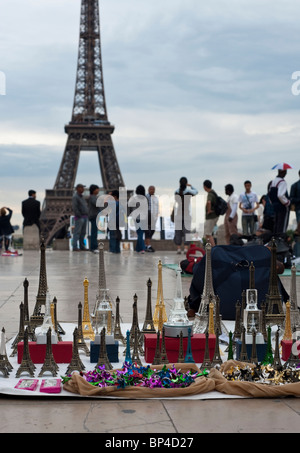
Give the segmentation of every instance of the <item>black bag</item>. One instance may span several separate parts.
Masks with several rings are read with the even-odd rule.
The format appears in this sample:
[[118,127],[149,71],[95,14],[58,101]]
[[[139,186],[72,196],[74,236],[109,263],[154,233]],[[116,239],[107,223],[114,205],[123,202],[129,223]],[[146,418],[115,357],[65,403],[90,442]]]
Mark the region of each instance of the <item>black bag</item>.
[[216,195],[216,203],[214,207],[215,212],[218,216],[223,215],[225,214],[228,208],[228,205],[226,201],[220,196]]
[[[249,268],[252,261],[255,268],[255,287],[258,293],[258,307],[260,308],[261,302],[266,300],[266,295],[269,290],[269,282],[271,259],[271,253],[269,249],[262,245],[254,245],[250,247],[228,245],[228,246],[221,245],[213,247],[211,252],[212,270],[213,286],[215,294],[219,296],[220,300],[220,310],[223,320],[235,320],[235,307],[237,300],[241,301],[242,294],[243,290],[249,289]],[[204,286],[206,254],[201,261],[194,266],[193,273],[194,273],[190,288],[189,303],[190,308],[198,311]],[[288,301],[288,296],[281,283],[278,277],[279,287],[284,300]]]

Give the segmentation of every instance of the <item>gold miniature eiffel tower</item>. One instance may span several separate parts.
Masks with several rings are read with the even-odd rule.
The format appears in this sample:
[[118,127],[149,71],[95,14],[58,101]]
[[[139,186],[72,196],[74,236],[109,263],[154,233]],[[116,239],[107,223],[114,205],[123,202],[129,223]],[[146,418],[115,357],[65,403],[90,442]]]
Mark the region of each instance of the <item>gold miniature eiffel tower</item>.
[[161,358],[161,363],[164,364],[168,364],[169,362],[166,349],[165,340],[165,328],[163,327],[162,331],[162,335],[161,352],[160,350]]
[[36,368],[32,361],[29,350],[28,337],[28,330],[26,327],[24,334],[24,342],[23,355],[21,363],[18,369],[16,374],[16,378],[19,378],[21,374],[25,372],[29,374],[32,378],[34,375]]
[[120,341],[125,347],[126,345],[126,340],[122,333],[121,329],[120,316],[120,308],[119,310],[120,303],[120,299],[118,296],[116,299],[116,314],[114,328],[114,339]]
[[101,339],[100,341],[99,356],[97,364],[95,367],[95,369],[104,365],[106,370],[110,370],[114,369],[110,362],[107,354],[106,343],[106,330],[104,326],[100,334]]
[[142,366],[142,363],[139,354],[138,349],[139,351],[138,335],[137,328],[135,328],[134,341],[132,356],[132,361],[135,365],[135,362],[138,366]]
[[285,323],[285,327],[284,334],[282,340],[292,340],[292,334],[291,321],[291,317],[290,313],[291,309],[291,305],[289,301],[287,301],[286,306]]
[[274,237],[271,242],[271,248],[270,246],[271,254],[271,261],[269,283],[269,288],[268,293],[266,296],[267,310],[266,317],[266,321],[268,325],[274,325],[283,326],[284,320],[284,313],[282,305],[282,299],[281,295],[279,291],[278,283],[277,266],[277,260],[276,256],[277,248],[276,243]]
[[51,328],[49,327],[47,334],[46,352],[45,359],[38,377],[42,377],[46,372],[50,372],[54,378],[57,374],[59,370],[59,368],[55,361],[53,354],[52,348],[51,333]]
[[40,248],[40,267],[39,284],[38,293],[36,297],[36,302],[33,314],[30,319],[31,327],[35,328],[38,326],[42,325],[43,321],[44,314],[40,311],[42,311],[42,306],[46,306],[46,299],[48,286],[47,283],[46,262],[45,251],[45,245],[44,240],[42,237]]
[[66,371],[66,375],[72,374],[73,371],[80,371],[78,372],[85,370],[85,367],[80,358],[78,350],[78,329],[77,326],[74,330],[73,335],[73,345],[72,356],[71,361]]
[[167,322],[167,316],[164,302],[163,291],[162,270],[162,264],[161,260],[159,260],[158,267],[158,281],[157,296],[154,314],[153,319],[154,326],[157,332],[158,328],[159,320],[159,310],[162,309],[162,317],[163,323]]
[[82,328],[83,335],[84,339],[94,341],[95,337],[95,333],[93,329],[90,317],[89,307],[88,292],[89,282],[87,278],[83,281],[84,291],[84,307],[83,311]]
[[151,300],[152,302],[151,294],[152,281],[151,281],[150,277],[147,282],[147,301],[146,314],[143,327],[141,331],[141,334],[144,339],[144,333],[156,333],[156,328],[155,330],[152,314]]
[[20,314],[19,329],[18,333],[15,338],[11,346],[11,347],[13,350],[11,354],[10,353],[10,357],[16,357],[14,356],[18,353],[17,352],[18,343],[24,340],[24,334],[25,330],[24,323],[24,305],[22,301],[19,307],[20,309]]
[[183,333],[181,330],[180,335],[179,352],[178,356],[177,363],[184,363],[185,361],[183,346]]
[[88,347],[86,343],[83,335],[82,316],[82,304],[83,303],[79,302],[78,307],[78,349],[82,350],[85,352],[86,356],[90,356],[90,352]]

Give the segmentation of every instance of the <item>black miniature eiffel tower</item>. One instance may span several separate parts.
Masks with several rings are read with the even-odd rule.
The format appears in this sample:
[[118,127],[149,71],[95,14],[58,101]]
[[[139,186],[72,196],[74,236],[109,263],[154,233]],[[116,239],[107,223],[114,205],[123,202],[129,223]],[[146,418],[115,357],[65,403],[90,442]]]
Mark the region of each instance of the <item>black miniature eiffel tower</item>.
[[86,356],[90,356],[90,352],[88,347],[86,343],[83,335],[82,320],[82,304],[83,303],[79,302],[78,307],[78,350],[82,350],[85,352]]
[[201,365],[200,370],[208,369],[212,368],[212,363],[210,358],[209,349],[209,336],[208,329],[205,334],[206,339],[205,340],[205,350],[203,362]]
[[33,378],[35,373],[36,368],[33,362],[32,361],[29,350],[28,337],[28,330],[26,327],[24,334],[24,342],[23,355],[21,363],[18,369],[16,374],[16,378],[19,378],[21,374],[25,372],[29,374]]
[[157,334],[156,346],[154,358],[152,362],[152,365],[160,365],[161,363],[160,343],[160,331],[158,331]]
[[162,336],[161,349],[160,353],[161,357],[161,364],[168,364],[169,362],[166,349],[165,338],[165,329],[163,326],[162,332]]
[[25,330],[24,323],[24,305],[22,301],[19,307],[20,309],[20,314],[19,329],[18,333],[15,338],[11,346],[11,347],[13,350],[11,354],[10,353],[10,357],[15,357],[17,353],[18,343],[22,341],[24,341],[24,334]]
[[62,341],[61,332],[61,331],[58,326],[57,315],[57,300],[55,296],[51,304],[51,315],[53,322],[54,329],[57,336],[58,341]]
[[66,375],[72,374],[73,371],[80,371],[78,372],[85,370],[85,367],[80,358],[78,350],[78,329],[77,326],[74,330],[73,335],[73,345],[72,356],[71,361],[66,371]]
[[46,306],[47,288],[48,290],[47,279],[46,266],[45,245],[44,240],[42,237],[40,248],[40,265],[39,284],[38,293],[36,297],[36,302],[33,314],[30,319],[30,322],[33,329],[41,325],[42,325],[43,321],[44,313],[42,313],[42,306]]
[[238,300],[236,304],[235,324],[235,327],[233,335],[234,339],[240,339],[242,334],[241,329],[242,324],[241,321],[241,304],[239,300]]
[[142,366],[142,363],[139,354],[138,350],[139,352],[138,335],[137,330],[135,327],[135,332],[134,343],[132,355],[132,362],[137,364],[138,366]]
[[34,330],[31,325],[30,321],[29,312],[28,291],[29,283],[27,279],[26,277],[23,283],[24,291],[24,327],[28,327],[28,331],[29,339],[32,341],[36,341],[35,331]]
[[299,359],[297,345],[299,342],[297,339],[297,334],[296,336],[297,329],[295,326],[293,333],[293,340],[290,354],[288,358],[283,367],[284,369],[289,368],[297,367],[299,364]]
[[144,338],[144,334],[149,333],[151,334],[156,333],[156,329],[155,329],[153,320],[152,311],[152,299],[151,294],[152,282],[150,278],[149,278],[147,282],[147,300],[146,313],[143,327],[141,331],[141,335],[143,339]]
[[114,339],[120,341],[125,347],[126,343],[126,342],[125,338],[122,333],[121,329],[120,316],[120,308],[119,310],[120,303],[120,299],[118,296],[116,299],[116,314],[114,328]]
[[248,363],[249,361],[246,344],[246,340],[245,337],[246,333],[246,329],[243,325],[242,330],[242,339],[241,350],[240,354],[239,361],[243,362]]
[[190,328],[188,328],[188,338],[187,349],[184,361],[186,363],[195,363],[195,361],[192,354],[191,339],[191,335],[192,329]]
[[3,327],[1,335],[0,354],[0,371],[3,373],[4,377],[9,377],[9,373],[11,372],[13,368],[11,364],[8,359],[6,351],[5,342],[5,330]]
[[266,296],[267,311],[266,316],[266,322],[270,325],[274,325],[283,326],[285,317],[282,304],[282,299],[281,295],[279,291],[277,269],[277,260],[276,256],[277,248],[276,243],[274,237],[271,242],[271,248],[270,246],[271,254],[271,262],[269,282],[269,288],[268,293]]
[[223,363],[220,353],[219,335],[219,331],[218,330],[215,332],[216,338],[216,342],[215,347],[214,356],[211,362],[211,367],[215,367]]
[[49,328],[47,332],[47,336],[46,351],[45,359],[38,377],[42,377],[46,372],[50,372],[54,378],[57,374],[59,370],[59,368],[55,361],[53,354],[52,348],[51,333],[51,328]]
[[114,368],[113,367],[110,362],[107,353],[106,344],[106,340],[105,335],[106,337],[106,330],[104,326],[100,334],[101,339],[100,340],[99,356],[97,364],[95,368],[96,369],[101,366],[105,365],[105,369],[107,370],[111,370]]
[[256,345],[256,332],[253,328],[252,335],[252,342],[251,355],[250,362],[256,364],[258,364],[257,350]]
[[280,370],[282,369],[282,365],[280,356],[279,347],[279,331],[280,329],[279,326],[275,334],[275,346],[274,357],[272,365],[275,371],[276,370]]
[[177,363],[184,363],[185,360],[184,359],[183,341],[183,333],[181,330],[180,335],[179,352],[178,356]]
[[135,329],[137,329],[138,341],[139,353],[143,355],[144,354],[143,345],[143,339],[141,338],[141,334],[139,326],[138,317],[137,302],[138,298],[136,294],[134,296],[133,310],[133,314],[132,325],[130,331],[130,344],[132,349],[133,347],[134,341]]

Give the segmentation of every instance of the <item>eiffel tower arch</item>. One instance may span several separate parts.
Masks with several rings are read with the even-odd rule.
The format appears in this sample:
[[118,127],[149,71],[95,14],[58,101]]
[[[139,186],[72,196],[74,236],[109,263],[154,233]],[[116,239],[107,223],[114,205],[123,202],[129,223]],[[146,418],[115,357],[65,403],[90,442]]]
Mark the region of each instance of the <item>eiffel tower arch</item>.
[[68,136],[61,163],[53,189],[46,191],[41,217],[41,233],[46,245],[60,232],[69,225],[70,218],[72,214],[72,200],[80,155],[82,151],[95,151],[98,157],[103,189],[108,191],[125,186],[118,163],[112,140],[112,135],[114,131],[114,127],[108,120],[105,97],[103,78],[100,31],[99,6],[99,0],[81,0],[80,27],[76,82],[71,122],[65,126],[65,131]]

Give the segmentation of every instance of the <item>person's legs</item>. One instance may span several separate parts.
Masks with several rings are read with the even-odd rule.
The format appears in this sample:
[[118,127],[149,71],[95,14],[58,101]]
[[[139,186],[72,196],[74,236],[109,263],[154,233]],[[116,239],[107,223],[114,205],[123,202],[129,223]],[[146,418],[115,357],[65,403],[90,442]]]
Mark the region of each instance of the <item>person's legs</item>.
[[78,244],[80,236],[82,225],[82,219],[80,218],[75,220],[75,224],[74,227],[72,244],[73,250],[77,250],[79,249]]
[[136,251],[139,252],[145,251],[145,245],[143,237],[144,233],[144,231],[139,227],[137,227],[137,236]]
[[98,244],[97,240],[98,230],[96,222],[96,218],[90,220],[91,224],[91,228],[90,245],[90,250],[93,251],[97,249],[98,248]]
[[86,234],[87,218],[84,218],[80,220],[82,220],[80,233],[79,240],[80,248],[81,250],[85,250],[86,246],[85,248],[84,239]]

